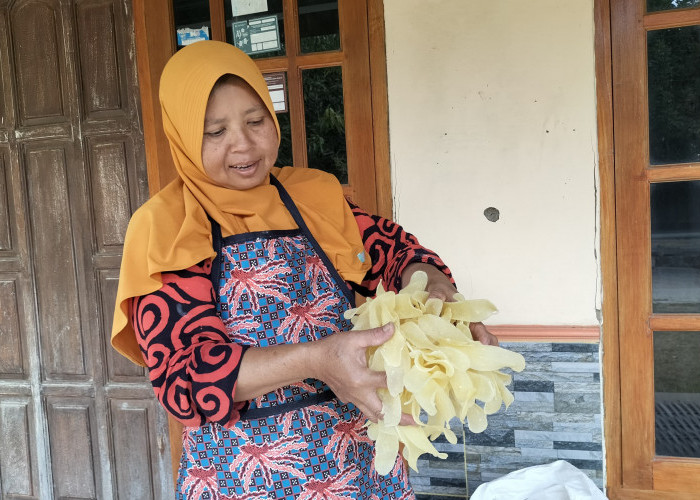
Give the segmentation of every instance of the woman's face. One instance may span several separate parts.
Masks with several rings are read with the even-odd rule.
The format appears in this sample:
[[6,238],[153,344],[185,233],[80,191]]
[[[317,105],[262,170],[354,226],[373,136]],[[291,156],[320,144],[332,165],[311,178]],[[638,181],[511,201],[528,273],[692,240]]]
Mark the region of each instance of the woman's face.
[[263,102],[247,83],[238,78],[226,80],[215,86],[209,98],[205,116],[202,150],[202,160],[205,173],[218,185],[237,190],[245,190],[258,186],[264,182],[276,160],[278,152],[278,144],[277,131],[273,120]]

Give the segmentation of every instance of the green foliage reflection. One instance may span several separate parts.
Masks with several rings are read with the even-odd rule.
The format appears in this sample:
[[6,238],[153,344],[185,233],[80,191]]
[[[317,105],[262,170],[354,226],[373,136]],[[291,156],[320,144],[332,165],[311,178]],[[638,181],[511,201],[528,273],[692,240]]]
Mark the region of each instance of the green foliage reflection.
[[303,71],[303,82],[304,104],[306,123],[306,135],[308,158],[308,166],[326,171],[335,175],[343,183],[347,183],[347,164],[343,99],[342,72],[340,67],[328,67]]
[[647,11],[652,12],[675,9],[690,8],[700,5],[700,0],[647,0]]

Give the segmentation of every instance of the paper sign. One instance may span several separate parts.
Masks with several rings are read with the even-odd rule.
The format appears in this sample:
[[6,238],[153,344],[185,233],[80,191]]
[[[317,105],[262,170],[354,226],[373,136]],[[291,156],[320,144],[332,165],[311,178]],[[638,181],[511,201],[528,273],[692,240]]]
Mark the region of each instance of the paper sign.
[[263,12],[267,12],[268,10],[267,0],[231,0],[232,10],[232,14],[234,17]]
[[277,16],[269,16],[244,21],[234,22],[232,26],[234,42],[235,46],[242,50],[248,54],[255,54],[279,50],[281,48]]
[[185,46],[195,42],[205,40],[209,40],[209,30],[208,26],[203,26],[200,28],[181,28],[177,29],[177,44],[180,46]]
[[284,72],[277,72],[275,73],[269,73],[264,75],[273,104],[274,109],[276,113],[283,113],[288,112],[286,96],[286,81]]

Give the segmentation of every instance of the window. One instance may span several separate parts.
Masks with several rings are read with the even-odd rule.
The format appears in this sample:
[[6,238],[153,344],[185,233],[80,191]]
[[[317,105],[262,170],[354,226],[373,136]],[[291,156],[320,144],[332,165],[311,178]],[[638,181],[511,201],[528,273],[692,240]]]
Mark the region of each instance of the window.
[[[147,152],[152,191],[156,191],[175,174],[162,164],[169,163],[166,140],[161,131],[156,83],[163,66],[178,47],[200,39],[214,39],[234,44],[251,55],[265,76],[273,92],[282,134],[278,165],[318,168],[335,174],[344,185],[345,193],[366,210],[391,218],[386,107],[385,65],[382,0],[245,0],[134,0],[135,19],[145,19],[136,25],[138,55],[146,54],[149,66],[140,68],[142,100],[145,115],[151,114],[152,123],[144,117]],[[144,82],[144,76],[150,77],[150,82]]]

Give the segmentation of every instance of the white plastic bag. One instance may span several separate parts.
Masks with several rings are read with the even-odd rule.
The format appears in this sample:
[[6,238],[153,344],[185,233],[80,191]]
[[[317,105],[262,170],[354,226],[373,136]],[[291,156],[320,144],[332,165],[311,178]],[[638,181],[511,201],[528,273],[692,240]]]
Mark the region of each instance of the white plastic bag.
[[559,460],[552,463],[520,469],[490,482],[480,485],[469,500],[607,500],[607,498],[586,475],[568,462],[563,460]]

